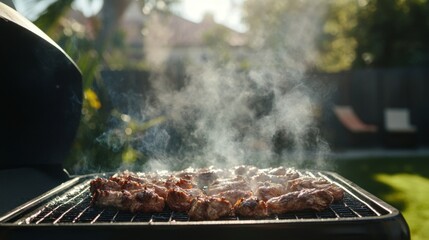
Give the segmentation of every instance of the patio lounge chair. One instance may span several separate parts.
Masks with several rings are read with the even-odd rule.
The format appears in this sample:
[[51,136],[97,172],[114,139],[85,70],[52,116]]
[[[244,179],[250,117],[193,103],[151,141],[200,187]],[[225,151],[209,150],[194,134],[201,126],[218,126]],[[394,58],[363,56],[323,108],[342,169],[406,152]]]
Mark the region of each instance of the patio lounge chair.
[[391,132],[415,132],[417,131],[416,127],[411,125],[410,122],[410,117],[409,110],[404,108],[386,108],[384,112],[385,120],[385,127],[386,131]]
[[335,115],[341,126],[335,133],[333,133],[336,137],[337,146],[341,148],[341,147],[348,148],[352,147],[363,148],[373,147],[377,145],[378,129],[377,125],[368,124],[362,121],[359,117],[355,112],[351,106],[334,106],[333,111]]
[[385,132],[384,141],[387,147],[398,148],[402,148],[417,147],[417,128],[410,123],[410,113],[408,109],[404,108],[387,108],[384,110],[384,114]]
[[356,114],[351,106],[334,106],[333,110],[336,116],[340,121],[344,127],[345,127],[350,131],[356,133],[373,133],[378,131],[378,130],[377,126],[369,124],[364,123]]

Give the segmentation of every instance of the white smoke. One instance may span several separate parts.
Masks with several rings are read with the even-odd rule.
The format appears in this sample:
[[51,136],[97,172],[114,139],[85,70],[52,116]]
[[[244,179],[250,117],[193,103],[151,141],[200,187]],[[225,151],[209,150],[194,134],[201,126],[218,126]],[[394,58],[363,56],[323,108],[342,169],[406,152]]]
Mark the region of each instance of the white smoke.
[[[158,115],[162,113],[166,116],[167,122],[151,130],[143,139],[133,139],[144,153],[150,151],[150,159],[144,168],[153,170],[163,168],[182,168],[190,166],[210,166],[226,167],[241,164],[252,164],[260,166],[279,165],[318,168],[324,168],[326,155],[329,151],[329,146],[320,136],[317,124],[317,111],[321,104],[324,88],[314,88],[308,81],[306,73],[316,57],[315,42],[320,32],[320,23],[324,17],[325,6],[315,2],[299,12],[288,15],[282,20],[283,28],[274,37],[281,39],[280,44],[271,47],[265,40],[269,37],[265,32],[253,36],[254,41],[246,57],[250,59],[250,68],[243,72],[233,61],[229,62],[208,61],[190,66],[186,69],[187,79],[180,88],[171,87],[172,82],[165,78],[153,78],[154,89],[157,101],[150,107],[151,111],[141,111],[150,120],[150,114]],[[155,45],[145,47],[155,53],[160,46]],[[145,44],[161,42],[152,39]],[[167,34],[157,34],[162,37]]]

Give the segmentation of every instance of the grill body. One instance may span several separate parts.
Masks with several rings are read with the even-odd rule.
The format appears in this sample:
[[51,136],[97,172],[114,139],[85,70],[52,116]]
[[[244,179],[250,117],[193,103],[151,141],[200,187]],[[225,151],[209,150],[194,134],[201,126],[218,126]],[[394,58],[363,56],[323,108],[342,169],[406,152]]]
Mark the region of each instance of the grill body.
[[106,239],[143,238],[152,237],[157,238],[218,239],[321,239],[410,239],[408,226],[399,211],[337,174],[329,172],[311,171],[302,171],[302,174],[325,178],[345,189],[345,197],[343,201],[332,204],[329,209],[321,212],[306,211],[270,216],[264,219],[241,219],[237,217],[228,217],[213,221],[190,221],[187,214],[172,212],[167,209],[160,214],[142,213],[134,214],[113,209],[103,209],[94,207],[90,205],[89,182],[96,175],[90,175],[73,178],[39,197],[12,211],[0,218],[0,235],[2,239],[27,239],[34,236],[42,237],[46,239],[75,239],[88,238]]

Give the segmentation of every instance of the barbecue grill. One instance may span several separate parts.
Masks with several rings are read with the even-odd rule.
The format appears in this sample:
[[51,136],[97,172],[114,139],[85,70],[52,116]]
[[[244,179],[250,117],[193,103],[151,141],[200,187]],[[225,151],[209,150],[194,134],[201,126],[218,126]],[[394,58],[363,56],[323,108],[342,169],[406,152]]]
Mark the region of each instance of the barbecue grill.
[[[38,125],[23,129],[17,128],[7,132],[13,140],[4,142],[6,157],[1,163],[0,178],[10,178],[12,183],[25,175],[25,180],[9,188],[19,189],[21,193],[10,194],[9,201],[22,202],[22,192],[38,182],[45,185],[31,195],[31,199],[0,217],[0,239],[25,239],[37,237],[43,239],[77,239],[81,238],[106,239],[124,239],[130,237],[148,238],[229,239],[237,238],[258,239],[409,239],[409,229],[404,219],[399,211],[337,174],[331,172],[308,170],[299,170],[302,176],[322,177],[344,189],[346,195],[342,201],[331,204],[329,208],[321,212],[306,211],[275,215],[262,219],[249,219],[237,217],[226,217],[213,221],[191,221],[185,213],[174,212],[167,209],[160,213],[131,213],[108,208],[98,208],[91,205],[91,197],[89,191],[89,183],[95,176],[110,177],[110,173],[95,174],[71,177],[61,172],[60,163],[66,154],[75,133],[80,115],[81,99],[81,90],[80,75],[76,67],[64,52],[34,26],[20,16],[13,10],[0,3],[0,32],[2,32],[1,48],[12,61],[7,65],[3,58],[1,66],[10,66],[3,79],[10,79],[8,88],[22,92],[20,101],[28,101],[28,97],[33,97],[35,101],[29,114],[24,111],[17,111],[16,120],[25,117],[36,118],[30,114],[43,112],[42,116],[34,122]],[[35,137],[27,141],[13,136],[17,134],[21,137],[30,132],[42,142],[33,147]],[[32,83],[36,88],[26,88],[26,81],[30,81],[31,77],[35,78]],[[16,49],[10,47],[13,42],[25,47]],[[56,63],[46,67],[46,59],[59,59],[48,62]],[[17,71],[17,63],[23,63],[21,71]],[[33,67],[30,74],[26,70],[27,65]],[[3,191],[3,199],[9,191]],[[47,191],[34,197],[39,191]],[[21,149],[32,150],[29,154]],[[53,132],[45,131],[52,127]],[[53,180],[46,180],[47,176]]]

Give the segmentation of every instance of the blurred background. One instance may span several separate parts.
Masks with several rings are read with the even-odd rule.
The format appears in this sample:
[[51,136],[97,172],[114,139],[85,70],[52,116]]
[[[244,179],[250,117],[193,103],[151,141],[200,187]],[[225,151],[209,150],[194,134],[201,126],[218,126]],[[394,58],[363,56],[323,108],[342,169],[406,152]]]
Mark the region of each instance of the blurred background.
[[83,74],[84,98],[80,128],[64,166],[72,175],[129,168],[139,170],[147,163],[153,168],[169,164],[158,159],[176,159],[172,167],[181,168],[191,164],[185,158],[202,159],[199,164],[228,162],[232,158],[246,159],[237,162],[265,165],[251,158],[267,159],[268,164],[279,164],[336,171],[402,211],[411,229],[412,239],[429,239],[429,167],[429,80],[429,0],[335,0],[318,3],[308,0],[295,1],[221,0],[214,1],[182,0],[128,0],[114,1],[92,0],[10,0],[4,1],[32,21],[62,47],[78,65]]

